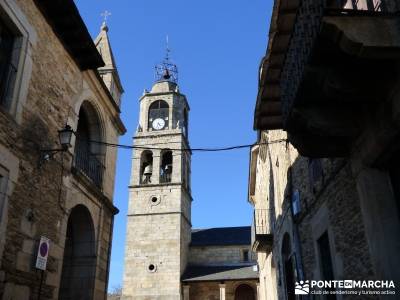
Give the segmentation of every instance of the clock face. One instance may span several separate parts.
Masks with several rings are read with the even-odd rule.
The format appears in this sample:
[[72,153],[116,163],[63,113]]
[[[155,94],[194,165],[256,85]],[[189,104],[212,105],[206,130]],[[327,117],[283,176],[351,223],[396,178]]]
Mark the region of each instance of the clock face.
[[157,119],[153,120],[152,125],[153,129],[158,130],[160,130],[164,128],[165,124],[165,120],[161,118],[155,118]]

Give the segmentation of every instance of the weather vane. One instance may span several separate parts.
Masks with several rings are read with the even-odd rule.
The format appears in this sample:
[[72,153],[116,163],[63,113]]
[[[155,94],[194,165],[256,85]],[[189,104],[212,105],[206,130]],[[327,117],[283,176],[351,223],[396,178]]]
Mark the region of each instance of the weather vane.
[[170,53],[171,51],[169,47],[169,37],[167,34],[166,39],[166,60],[168,61],[170,57]]
[[164,60],[160,63],[155,66],[155,80],[158,81],[170,81],[176,83],[178,82],[178,69],[176,65],[171,60],[170,56],[171,50],[169,46],[169,37],[167,34],[166,39],[166,54]]
[[102,13],[101,14],[102,18],[103,16],[103,22],[106,23],[108,18],[108,17],[112,15],[111,12],[110,12],[106,10]]

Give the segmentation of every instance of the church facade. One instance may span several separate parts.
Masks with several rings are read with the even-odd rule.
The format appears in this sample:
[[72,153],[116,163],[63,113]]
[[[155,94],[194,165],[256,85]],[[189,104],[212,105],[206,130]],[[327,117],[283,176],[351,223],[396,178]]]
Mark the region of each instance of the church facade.
[[188,137],[189,113],[190,109],[186,96],[180,92],[175,75],[176,68],[166,60],[161,67],[161,72],[150,92],[146,90],[140,99],[140,110],[139,123],[134,139],[134,149],[131,174],[125,255],[125,269],[123,285],[122,299],[142,300],[147,299],[203,299],[256,299],[258,273],[250,251],[251,227],[225,228],[218,228],[203,230],[193,230],[191,222],[191,206],[193,199],[191,193],[191,154]]

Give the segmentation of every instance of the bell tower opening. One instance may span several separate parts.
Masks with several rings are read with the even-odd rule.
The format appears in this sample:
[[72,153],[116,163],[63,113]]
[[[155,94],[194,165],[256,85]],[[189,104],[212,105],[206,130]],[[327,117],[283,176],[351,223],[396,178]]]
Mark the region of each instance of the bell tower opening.
[[172,151],[170,150],[164,150],[161,155],[161,159],[160,178],[160,183],[167,183],[171,182],[172,172],[172,166],[173,158]]
[[141,156],[141,170],[140,175],[141,173],[140,182],[142,184],[149,184],[151,183],[153,168],[153,153],[148,150],[144,150]]

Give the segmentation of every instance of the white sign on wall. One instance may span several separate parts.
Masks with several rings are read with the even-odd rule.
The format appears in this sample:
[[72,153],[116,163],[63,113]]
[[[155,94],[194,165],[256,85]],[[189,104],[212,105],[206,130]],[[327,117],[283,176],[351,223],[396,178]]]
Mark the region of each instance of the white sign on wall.
[[47,238],[43,236],[42,236],[40,240],[40,241],[38,249],[36,264],[36,268],[42,270],[46,270],[47,261],[49,252],[50,240]]

